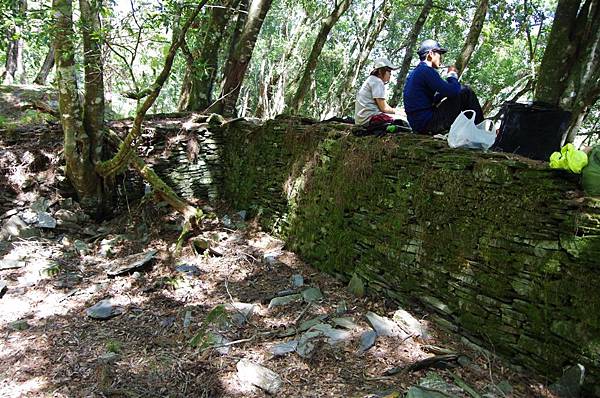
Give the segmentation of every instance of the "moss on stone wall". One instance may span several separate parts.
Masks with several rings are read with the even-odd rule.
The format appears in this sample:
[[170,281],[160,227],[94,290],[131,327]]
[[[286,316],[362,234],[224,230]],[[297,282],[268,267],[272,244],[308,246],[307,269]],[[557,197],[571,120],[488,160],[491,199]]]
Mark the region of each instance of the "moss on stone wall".
[[437,314],[435,318],[477,341],[554,377],[565,364],[579,362],[588,367],[590,380],[599,381],[600,323],[600,206],[598,201],[578,196],[576,179],[539,163],[507,155],[448,148],[445,142],[415,135],[387,136],[383,138],[352,136],[350,126],[335,124],[308,124],[296,119],[279,119],[260,126],[230,125],[225,133],[225,195],[236,208],[254,210],[266,227],[284,237],[290,247],[321,270],[350,277],[354,273],[363,279],[371,292],[385,294],[400,300],[418,300]]

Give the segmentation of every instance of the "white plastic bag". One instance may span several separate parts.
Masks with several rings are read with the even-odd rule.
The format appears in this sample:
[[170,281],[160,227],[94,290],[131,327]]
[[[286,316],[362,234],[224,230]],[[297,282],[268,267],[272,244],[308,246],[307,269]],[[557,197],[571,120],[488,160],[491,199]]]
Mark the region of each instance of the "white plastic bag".
[[[452,148],[464,147],[462,148],[487,149],[495,143],[496,135],[493,131],[486,130],[485,121],[477,125],[474,124],[475,111],[471,110],[467,110],[460,113],[452,124],[447,138],[449,146]],[[470,113],[472,117],[466,116]]]

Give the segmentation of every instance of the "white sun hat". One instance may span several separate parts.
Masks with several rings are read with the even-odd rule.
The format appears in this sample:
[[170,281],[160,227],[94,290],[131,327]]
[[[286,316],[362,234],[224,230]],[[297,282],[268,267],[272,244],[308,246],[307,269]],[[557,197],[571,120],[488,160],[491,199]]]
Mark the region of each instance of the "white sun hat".
[[384,57],[380,57],[375,60],[374,63],[373,69],[379,69],[377,68],[387,67],[393,70],[398,69],[399,67],[392,64],[388,59]]

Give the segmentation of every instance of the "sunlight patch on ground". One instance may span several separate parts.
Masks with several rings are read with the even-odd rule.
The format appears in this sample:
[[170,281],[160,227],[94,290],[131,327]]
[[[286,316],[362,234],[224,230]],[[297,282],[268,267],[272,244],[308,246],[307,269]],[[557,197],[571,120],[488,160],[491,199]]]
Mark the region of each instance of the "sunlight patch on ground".
[[[31,397],[41,394],[40,390],[44,389],[46,383],[45,378],[41,377],[35,377],[24,382],[20,383],[13,380],[3,380],[0,384],[0,389],[2,392],[4,398]],[[38,396],[43,396],[43,394]]]

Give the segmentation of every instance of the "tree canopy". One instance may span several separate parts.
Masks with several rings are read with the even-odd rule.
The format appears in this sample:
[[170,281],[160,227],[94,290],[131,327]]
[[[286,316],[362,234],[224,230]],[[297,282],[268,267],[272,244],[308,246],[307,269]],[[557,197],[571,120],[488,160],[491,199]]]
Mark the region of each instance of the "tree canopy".
[[[357,89],[372,69],[372,60],[383,55],[402,67],[393,77],[388,90],[393,101],[401,105],[401,89],[407,73],[417,64],[416,48],[423,39],[434,38],[449,49],[443,63],[457,64],[463,83],[472,86],[482,100],[484,111],[490,118],[497,114],[500,105],[508,100],[541,101],[559,105],[573,113],[569,128],[569,139],[592,143],[599,139],[600,110],[596,102],[600,94],[600,1],[530,0],[490,2],[486,0],[426,0],[420,3],[407,0],[303,0],[294,2],[287,0],[131,1],[71,0],[1,0],[3,16],[0,59],[3,83],[47,83],[60,88],[63,127],[76,131],[65,135],[65,155],[79,153],[80,160],[66,159],[72,170],[86,170],[84,174],[70,179],[81,182],[80,194],[98,188],[97,178],[104,180],[130,163],[144,114],[178,111],[215,112],[230,116],[270,118],[284,112],[317,118],[353,116],[353,101]],[[126,141],[116,160],[106,159],[103,154],[104,119],[135,115],[138,128]],[[55,57],[56,73],[51,72]]]

